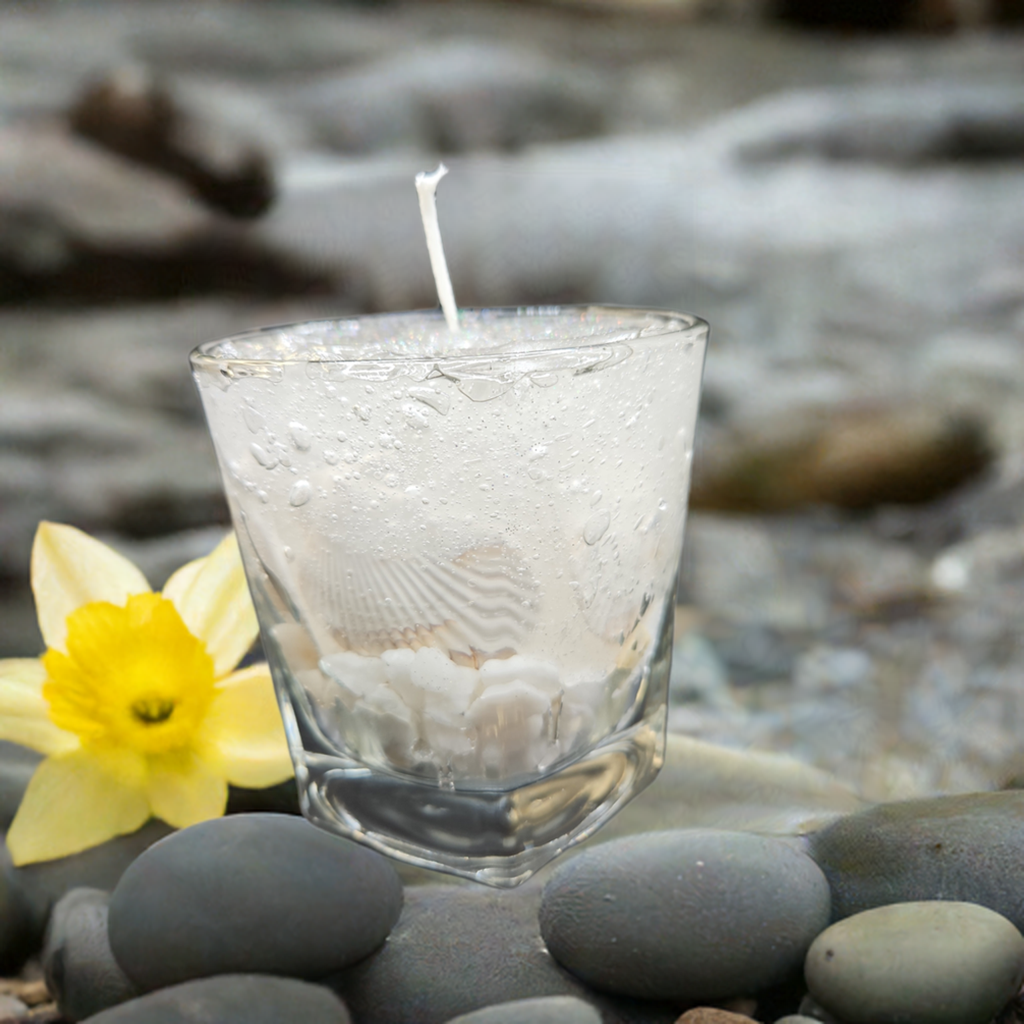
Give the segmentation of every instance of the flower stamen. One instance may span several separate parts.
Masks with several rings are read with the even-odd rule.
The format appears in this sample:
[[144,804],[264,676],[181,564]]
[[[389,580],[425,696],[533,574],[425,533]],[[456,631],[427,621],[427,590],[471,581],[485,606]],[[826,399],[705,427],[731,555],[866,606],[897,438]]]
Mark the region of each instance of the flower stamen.
[[132,714],[142,723],[147,726],[159,724],[168,720],[174,712],[176,706],[174,701],[157,698],[150,698],[137,701],[131,705]]

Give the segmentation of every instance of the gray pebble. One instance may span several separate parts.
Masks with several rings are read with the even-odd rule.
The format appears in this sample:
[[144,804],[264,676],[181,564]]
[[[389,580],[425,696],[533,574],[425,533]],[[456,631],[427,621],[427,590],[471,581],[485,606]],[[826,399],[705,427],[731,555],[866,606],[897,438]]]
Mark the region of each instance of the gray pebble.
[[9,854],[3,849],[5,873],[23,895],[28,915],[26,940],[31,950],[37,950],[41,945],[52,907],[65,893],[76,887],[90,887],[108,891],[113,889],[129,865],[149,846],[173,832],[172,827],[154,819],[135,832],[114,839],[74,855],[15,868],[10,863]]
[[601,1024],[601,1018],[597,1010],[591,1005],[571,996],[551,996],[512,1001],[487,1007],[451,1019],[447,1024]]
[[941,899],[976,903],[998,912],[1024,932],[1024,902],[1020,897],[1020,880],[1024,875],[1024,791],[977,793],[889,803],[847,816],[809,837],[807,850],[823,869],[831,887],[833,921],[871,908],[901,902]]
[[364,961],[328,981],[349,1006],[356,1020],[385,1024],[445,1024],[454,1017],[506,1002],[553,995],[573,996],[598,1007],[606,1024],[673,1024],[680,1012],[679,1007],[605,997],[591,991],[556,963],[543,946],[537,920],[541,888],[534,882],[512,891],[497,891],[478,886],[421,885],[408,889],[402,916],[384,946]]
[[619,839],[585,851],[556,869],[545,888],[540,916],[541,934],[556,960],[593,987],[636,997],[708,1002],[757,993],[797,975],[809,945],[829,921],[829,894],[826,880],[812,860],[785,842],[744,833],[700,829],[650,833]]
[[139,994],[116,962],[110,948],[107,931],[109,894],[98,889],[78,888],[70,891],[57,903],[52,912],[43,948],[42,961],[48,988],[55,997],[62,1015],[72,1021],[77,1021],[135,997]]
[[402,907],[402,885],[388,861],[370,849],[330,834],[296,817],[268,814],[245,814],[205,822],[176,833],[153,847],[131,865],[112,895],[109,914],[110,945],[124,971],[143,992],[216,973],[261,972],[315,979],[359,961],[384,942]]
[[4,1021],[25,1019],[29,1016],[31,1012],[29,1008],[25,1003],[13,996],[9,995],[0,995],[0,1020]]
[[23,964],[40,946],[41,929],[35,926],[32,902],[10,870],[6,847],[0,844],[0,973],[8,975],[16,974]]
[[824,1022],[824,1024],[841,1024],[837,1020],[815,1001],[810,994],[806,994],[801,1001],[798,1010],[798,1015],[811,1021]]
[[88,1019],[88,1024],[286,1024],[352,1024],[345,1006],[326,988],[299,980],[261,975],[236,974],[197,980],[163,989],[104,1011]]
[[814,1000],[846,1024],[897,1024],[908,1020],[918,1024],[987,1024],[1019,990],[1024,974],[1024,938],[1008,920],[992,911],[970,903],[931,901],[895,904],[869,910],[838,922],[819,935],[808,952],[805,968],[806,981]]

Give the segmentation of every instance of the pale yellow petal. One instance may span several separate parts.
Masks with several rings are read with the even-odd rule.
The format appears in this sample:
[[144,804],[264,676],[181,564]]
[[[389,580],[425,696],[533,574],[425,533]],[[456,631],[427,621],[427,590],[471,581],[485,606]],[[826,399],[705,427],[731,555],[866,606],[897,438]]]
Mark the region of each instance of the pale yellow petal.
[[214,662],[215,676],[219,678],[232,670],[250,648],[258,632],[258,624],[247,586],[236,539],[232,532],[196,569],[196,563],[191,563],[173,575],[163,590],[163,595],[174,603],[189,630],[203,641]]
[[148,592],[150,588],[144,576],[133,563],[97,540],[72,527],[43,521],[37,529],[31,556],[31,581],[40,629],[48,647],[63,651],[66,634],[66,620],[69,614],[87,602],[101,601],[123,606],[131,594]]
[[155,815],[176,828],[182,828],[223,815],[227,801],[227,782],[191,750],[150,759],[150,772],[146,790],[150,805]]
[[189,589],[207,561],[208,556],[203,556],[185,564],[175,571],[168,579],[164,585],[162,594],[177,605],[174,595],[184,593]]
[[6,740],[26,746],[45,754],[67,753],[78,748],[79,740],[75,735],[57,727],[49,718],[49,705],[42,693],[42,686],[46,679],[46,671],[40,659],[9,659],[0,661],[0,740]]
[[214,697],[197,737],[197,749],[205,760],[216,768],[231,784],[249,788],[261,788],[274,785],[293,776],[293,768],[269,670],[264,663],[236,672],[215,686]]
[[127,751],[110,751],[100,754],[80,750],[48,758],[39,765],[30,782],[7,836],[7,845],[15,865],[67,856],[136,830],[150,817],[149,805],[144,792],[145,766],[141,758]]

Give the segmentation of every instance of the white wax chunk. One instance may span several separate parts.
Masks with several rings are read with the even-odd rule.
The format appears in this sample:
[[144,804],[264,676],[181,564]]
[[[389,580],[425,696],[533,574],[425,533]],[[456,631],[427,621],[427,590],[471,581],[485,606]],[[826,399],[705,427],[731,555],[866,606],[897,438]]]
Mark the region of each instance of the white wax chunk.
[[471,777],[500,778],[542,770],[588,743],[608,704],[607,679],[579,678],[564,684],[555,663],[522,655],[487,660],[479,670],[456,663],[438,647],[386,649],[379,657],[366,657],[349,651],[330,654],[320,659],[320,670],[304,671],[306,688],[324,704],[343,701],[355,726],[354,746],[366,757],[385,759],[397,767],[408,767],[427,758],[438,766]]
[[463,716],[461,725],[437,720],[427,713],[422,720],[422,738],[425,744],[429,748],[437,762],[443,765],[453,760],[458,761],[460,767],[476,748],[476,739],[475,730],[470,729]]
[[511,682],[490,685],[471,705],[466,717],[475,725],[481,760],[485,770],[505,774],[534,770],[547,751],[547,722],[550,718],[551,698],[536,687],[517,679]]
[[596,717],[594,708],[586,704],[563,699],[558,716],[558,746],[563,756],[571,753],[590,738]]
[[522,721],[532,716],[543,714],[551,709],[551,698],[536,687],[517,679],[511,682],[488,686],[467,710],[467,718],[483,733],[493,733],[508,727],[515,727]]
[[598,707],[606,700],[607,688],[607,679],[600,679],[587,678],[566,683],[563,688],[563,703],[570,703],[592,708]]
[[435,648],[424,647],[417,651],[410,670],[411,683],[422,693],[422,708],[438,720],[464,713],[470,704],[480,680],[478,671],[472,668],[457,665],[441,651]]
[[383,651],[380,658],[383,664],[387,681],[412,710],[421,712],[423,705],[422,694],[413,684],[411,678],[411,669],[416,653],[409,648],[397,648]]
[[515,655],[507,659],[493,658],[485,662],[479,670],[481,683],[484,687],[512,682],[518,680],[532,685],[553,696],[561,687],[560,675],[557,667],[553,663],[520,655]]
[[377,744],[388,759],[399,765],[406,765],[411,761],[412,750],[417,738],[417,731],[412,714],[398,695],[383,683],[358,703],[353,713],[360,726],[362,735],[369,738],[369,742]]
[[378,658],[361,656],[352,652],[340,652],[323,657],[319,663],[322,671],[340,684],[357,697],[365,697],[387,682],[384,663]]

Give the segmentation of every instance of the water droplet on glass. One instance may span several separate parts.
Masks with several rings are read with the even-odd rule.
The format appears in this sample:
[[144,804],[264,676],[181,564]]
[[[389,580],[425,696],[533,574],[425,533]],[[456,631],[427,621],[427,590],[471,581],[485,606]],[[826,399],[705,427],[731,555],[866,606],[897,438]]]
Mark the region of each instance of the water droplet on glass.
[[251,453],[258,463],[266,469],[272,469],[278,464],[279,460],[276,454],[269,452],[257,443],[254,442],[249,445]]
[[368,406],[360,405],[353,408],[358,417],[364,422],[368,422],[371,417],[371,410]]
[[243,419],[248,430],[254,434],[259,433],[265,424],[265,420],[262,414],[250,404],[245,404],[242,411]]
[[658,504],[658,509],[661,511],[666,511],[668,508],[668,504],[665,498],[660,498]]
[[591,506],[595,506],[600,503],[603,496],[602,491],[598,489],[594,493],[592,497],[590,502]]
[[334,449],[325,449],[323,453],[324,461],[331,465],[336,465],[339,461],[340,456]]
[[291,421],[288,426],[289,434],[296,449],[301,451],[305,451],[309,449],[311,445],[311,438],[309,430],[302,424],[296,421]]
[[610,513],[608,509],[601,509],[593,514],[587,521],[584,527],[583,534],[584,541],[589,545],[593,545],[597,543],[606,532],[610,524]]
[[296,482],[289,491],[288,500],[291,505],[297,507],[304,505],[309,501],[312,495],[312,488],[308,480],[303,479]]
[[532,462],[542,458],[548,453],[548,446],[543,444],[535,444],[530,450],[528,456],[528,460]]

